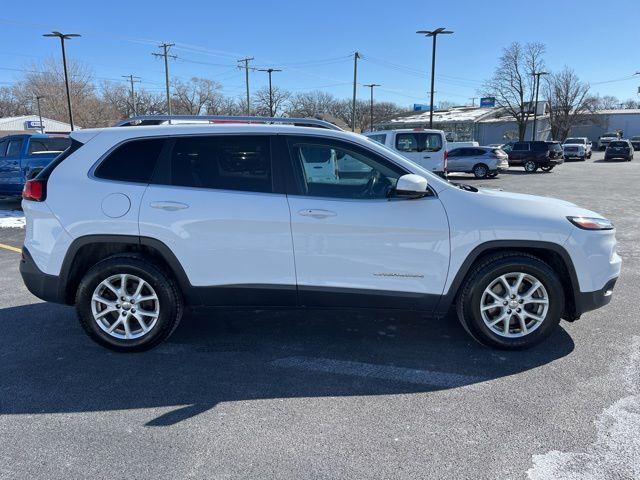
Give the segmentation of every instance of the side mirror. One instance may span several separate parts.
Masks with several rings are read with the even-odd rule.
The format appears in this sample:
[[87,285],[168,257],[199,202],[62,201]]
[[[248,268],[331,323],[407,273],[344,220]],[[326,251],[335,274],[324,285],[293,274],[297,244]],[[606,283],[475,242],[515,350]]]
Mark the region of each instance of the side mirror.
[[414,199],[415,198],[422,198],[428,194],[428,183],[427,179],[419,175],[413,174],[407,174],[400,177],[397,182],[395,189],[391,193],[390,197]]

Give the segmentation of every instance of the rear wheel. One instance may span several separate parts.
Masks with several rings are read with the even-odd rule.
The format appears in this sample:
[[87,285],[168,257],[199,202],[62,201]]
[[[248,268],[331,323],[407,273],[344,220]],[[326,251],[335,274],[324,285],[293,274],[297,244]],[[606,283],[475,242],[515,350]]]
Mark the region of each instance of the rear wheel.
[[457,302],[457,312],[460,321],[469,334],[480,343],[494,348],[514,350],[531,347],[546,338],[557,328],[564,306],[563,288],[557,274],[548,265],[537,258],[526,254],[513,253],[511,254],[495,254],[485,259],[472,270],[463,286]]
[[487,165],[483,164],[478,164],[473,167],[473,168],[472,172],[476,178],[485,178],[488,176],[489,172]]
[[79,320],[86,333],[95,341],[105,347],[119,351],[143,351],[151,348],[168,338],[178,325],[182,314],[182,300],[175,282],[154,263],[140,257],[119,255],[105,259],[90,269],[80,282],[76,297],[76,308]]
[[537,171],[538,167],[538,166],[535,161],[529,160],[524,163],[524,170],[528,173],[533,173]]

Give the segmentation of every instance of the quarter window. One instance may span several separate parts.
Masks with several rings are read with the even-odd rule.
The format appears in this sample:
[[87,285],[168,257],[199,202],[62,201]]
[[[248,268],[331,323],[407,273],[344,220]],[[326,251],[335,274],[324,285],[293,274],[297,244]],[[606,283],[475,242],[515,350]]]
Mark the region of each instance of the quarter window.
[[112,180],[142,183],[149,183],[157,161],[165,141],[164,139],[145,139],[143,140],[136,140],[128,142],[116,148],[98,167],[95,171],[95,177]]
[[395,187],[398,179],[404,172],[398,167],[374,155],[334,143],[310,142],[300,142],[290,139],[289,144],[302,193],[310,196],[357,199],[377,199],[386,198],[391,190]]
[[273,192],[272,180],[269,136],[210,136],[208,137],[184,137],[176,139],[170,158],[170,184],[178,186],[259,192]]

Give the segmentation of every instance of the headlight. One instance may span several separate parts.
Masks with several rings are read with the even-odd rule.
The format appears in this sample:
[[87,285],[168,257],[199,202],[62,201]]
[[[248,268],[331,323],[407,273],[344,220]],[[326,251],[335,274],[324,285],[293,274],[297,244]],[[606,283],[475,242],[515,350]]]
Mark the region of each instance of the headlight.
[[603,218],[585,217],[578,217],[570,216],[566,218],[578,228],[586,230],[610,230],[614,228],[613,222]]

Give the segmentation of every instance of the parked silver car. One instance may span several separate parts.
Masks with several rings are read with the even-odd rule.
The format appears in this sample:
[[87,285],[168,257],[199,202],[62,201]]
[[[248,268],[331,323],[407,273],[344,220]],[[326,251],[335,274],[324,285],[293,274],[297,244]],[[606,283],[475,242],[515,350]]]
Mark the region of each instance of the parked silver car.
[[447,169],[449,173],[455,172],[472,173],[478,178],[496,177],[499,172],[508,170],[509,166],[508,159],[508,155],[501,148],[479,146],[481,147],[462,147],[454,149],[448,152],[448,162]]

